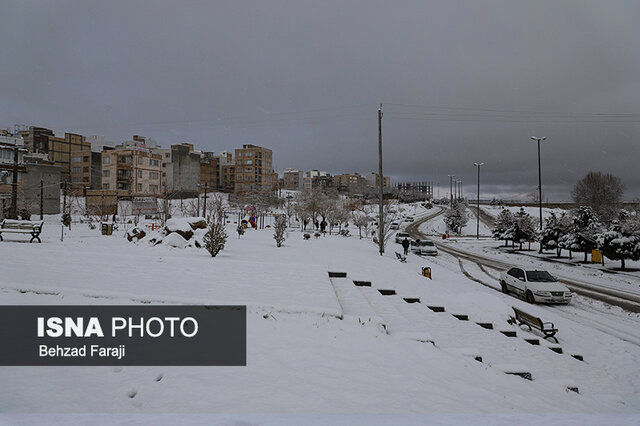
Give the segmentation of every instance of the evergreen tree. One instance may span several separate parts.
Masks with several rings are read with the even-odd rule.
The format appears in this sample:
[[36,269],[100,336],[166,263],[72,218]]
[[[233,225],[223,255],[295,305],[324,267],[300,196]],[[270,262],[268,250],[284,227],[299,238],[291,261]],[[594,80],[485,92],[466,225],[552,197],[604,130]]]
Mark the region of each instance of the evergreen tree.
[[509,233],[513,242],[519,244],[519,249],[522,250],[522,244],[525,242],[534,240],[537,236],[536,223],[532,216],[527,213],[523,208],[520,209],[513,217],[513,222],[508,233]]
[[621,261],[621,268],[625,269],[625,259],[640,260],[640,223],[637,218],[631,218],[624,214],[619,219],[612,221],[609,229],[599,234],[596,239],[598,249],[609,259]]
[[281,247],[286,238],[285,236],[286,224],[286,220],[285,215],[278,215],[276,218],[274,228],[274,240],[276,241],[277,247]]
[[560,245],[561,238],[568,233],[571,225],[571,221],[565,213],[563,213],[558,217],[555,213],[551,213],[550,217],[545,220],[545,225],[540,237],[541,251],[545,249],[556,250],[557,254],[557,257],[560,257],[562,248]]
[[505,240],[505,246],[509,245],[508,244],[508,240],[510,240],[512,236],[511,236],[510,232],[514,219],[513,214],[507,209],[503,208],[497,217],[495,221],[494,227],[492,230],[492,235],[494,239],[499,240]]
[[461,202],[454,202],[453,206],[445,213],[444,221],[448,228],[455,233],[460,234],[462,230],[468,221],[468,216],[465,203]]
[[560,240],[560,246],[565,249],[572,251],[580,251],[584,252],[584,262],[587,262],[587,257],[589,252],[596,248],[596,236],[599,232],[601,226],[597,216],[593,209],[589,207],[582,206],[573,212],[572,223],[568,233],[563,236]]

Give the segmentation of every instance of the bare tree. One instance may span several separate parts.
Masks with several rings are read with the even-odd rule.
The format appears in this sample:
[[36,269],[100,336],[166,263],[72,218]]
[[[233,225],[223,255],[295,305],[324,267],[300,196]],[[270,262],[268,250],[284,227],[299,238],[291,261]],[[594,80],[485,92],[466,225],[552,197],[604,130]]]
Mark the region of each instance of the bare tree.
[[359,238],[362,239],[362,230],[365,229],[365,236],[369,225],[373,220],[370,216],[362,212],[353,212],[352,217],[352,221],[354,225],[358,228],[359,232]]
[[208,223],[209,223],[207,231],[203,238],[205,245],[205,247],[212,257],[215,257],[218,253],[224,249],[227,238],[225,223],[225,216],[224,205],[220,196],[219,202],[215,203],[211,213],[208,219]]
[[[384,235],[382,236],[382,240],[383,250],[388,241],[395,231],[391,229],[391,224],[398,219],[398,215],[395,209],[391,205],[391,200],[385,200],[384,202],[382,219],[380,219],[379,215],[380,214],[376,215],[376,220],[383,220],[384,226]],[[377,238],[374,238],[374,243],[378,248]]]
[[612,219],[616,217],[616,213],[619,209],[619,204],[622,198],[624,191],[624,185],[618,177],[610,173],[604,174],[600,172],[596,172],[590,171],[584,178],[577,182],[572,191],[572,195],[574,202],[580,206],[591,207],[600,218],[607,223]]

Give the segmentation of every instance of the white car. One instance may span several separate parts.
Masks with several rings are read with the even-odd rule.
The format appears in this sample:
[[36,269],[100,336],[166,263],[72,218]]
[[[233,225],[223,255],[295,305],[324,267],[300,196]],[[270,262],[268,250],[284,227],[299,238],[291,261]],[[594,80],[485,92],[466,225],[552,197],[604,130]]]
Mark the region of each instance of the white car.
[[541,270],[527,270],[517,267],[513,267],[502,273],[500,282],[503,294],[512,292],[524,298],[529,303],[554,303],[569,304],[572,298],[572,293],[566,286],[558,282],[549,272]]
[[415,253],[419,255],[426,255],[437,256],[438,254],[437,248],[433,242],[425,240],[418,241],[411,241],[411,250]]
[[414,222],[414,218],[409,216],[408,216],[404,218],[404,221],[407,222]]
[[399,232],[395,234],[395,241],[396,243],[401,244],[402,242],[405,238],[409,240],[411,240],[410,234],[402,232]]
[[398,230],[399,228],[399,223],[397,222],[392,222],[390,226],[390,229],[393,230]]

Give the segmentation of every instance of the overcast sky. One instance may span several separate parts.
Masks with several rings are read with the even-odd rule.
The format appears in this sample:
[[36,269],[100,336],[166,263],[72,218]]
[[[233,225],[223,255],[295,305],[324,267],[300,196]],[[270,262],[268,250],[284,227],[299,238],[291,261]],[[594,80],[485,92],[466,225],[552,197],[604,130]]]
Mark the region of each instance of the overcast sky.
[[441,196],[448,187],[448,173],[463,179],[466,191],[475,191],[475,162],[482,161],[483,193],[524,197],[537,187],[537,152],[531,135],[548,137],[542,147],[543,191],[552,200],[568,199],[573,183],[591,170],[614,173],[624,179],[627,199],[640,197],[640,3],[636,1],[439,1],[254,1],[162,2],[156,1],[0,2],[0,127],[27,124],[86,134],[100,134],[117,143],[138,133],[155,139],[164,146],[188,140],[201,150],[220,151],[251,143],[273,149],[276,168],[316,168],[333,172],[366,172],[377,169],[377,107],[383,102],[385,172],[395,180],[426,180],[439,182]]

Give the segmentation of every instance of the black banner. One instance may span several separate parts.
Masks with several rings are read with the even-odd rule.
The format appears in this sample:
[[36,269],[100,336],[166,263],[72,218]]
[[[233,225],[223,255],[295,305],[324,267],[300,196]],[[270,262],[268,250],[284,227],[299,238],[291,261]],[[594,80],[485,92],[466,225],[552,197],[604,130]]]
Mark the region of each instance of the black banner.
[[0,365],[9,366],[246,366],[246,306],[229,306],[149,305],[145,306],[129,305],[42,305],[0,306]]

